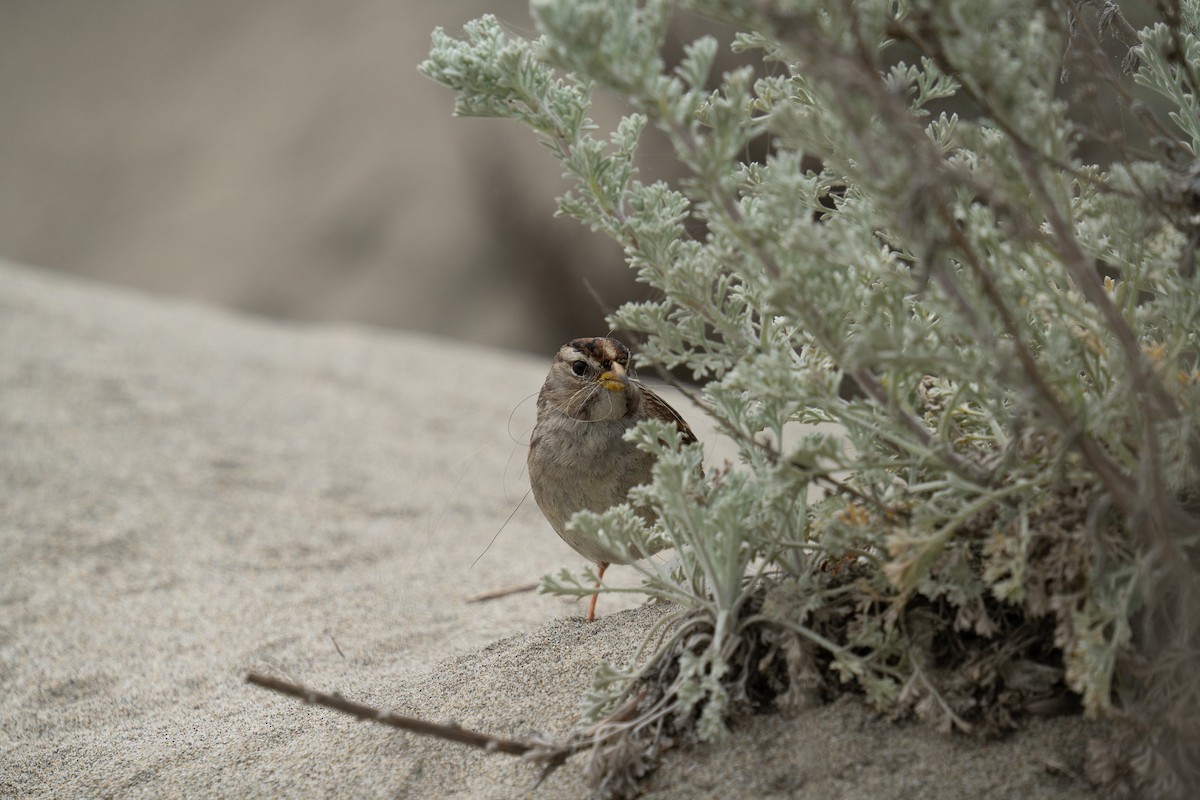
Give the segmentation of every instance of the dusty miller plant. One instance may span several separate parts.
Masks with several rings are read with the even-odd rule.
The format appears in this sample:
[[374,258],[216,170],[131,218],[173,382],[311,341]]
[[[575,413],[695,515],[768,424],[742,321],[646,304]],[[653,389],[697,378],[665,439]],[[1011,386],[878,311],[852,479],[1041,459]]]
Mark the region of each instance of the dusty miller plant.
[[[642,562],[643,592],[679,604],[639,668],[602,667],[586,702],[596,746],[591,775],[601,794],[632,793],[661,748],[690,738],[719,739],[737,709],[775,705],[787,711],[846,689],[860,690],[873,705],[964,730],[1000,731],[1032,707],[1077,694],[1087,714],[1129,714],[1139,734],[1106,758],[1107,779],[1145,790],[1180,791],[1196,778],[1198,509],[1200,505],[1200,281],[1195,264],[1200,232],[1200,2],[1161,2],[1150,27],[1134,31],[1116,3],[1018,0],[873,0],[680,3],[740,27],[731,49],[760,56],[762,64],[714,75],[717,40],[698,38],[672,66],[662,54],[673,2],[535,0],[536,42],[513,35],[489,16],[468,24],[461,40],[437,30],[422,72],[457,91],[456,114],[513,118],[532,128],[575,183],[559,210],[622,243],[630,266],[660,299],[623,305],[610,319],[614,327],[643,334],[642,359],[692,375],[705,408],[739,447],[738,464],[700,469],[701,446],[682,447],[667,427],[645,423],[630,435],[659,458],[653,481],[630,500],[654,508],[660,521],[651,529],[627,505],[572,521],[617,545],[665,536],[679,559]],[[640,182],[634,156],[647,125],[664,133],[688,176],[674,185]],[[1080,116],[1062,81],[1084,74],[1080,96],[1103,94],[1127,128],[1147,131],[1141,149]],[[587,116],[597,87],[621,96],[631,110],[607,136]],[[546,580],[552,591],[589,594],[592,575],[563,574]],[[1080,155],[1091,144],[1104,145],[1102,160]]]

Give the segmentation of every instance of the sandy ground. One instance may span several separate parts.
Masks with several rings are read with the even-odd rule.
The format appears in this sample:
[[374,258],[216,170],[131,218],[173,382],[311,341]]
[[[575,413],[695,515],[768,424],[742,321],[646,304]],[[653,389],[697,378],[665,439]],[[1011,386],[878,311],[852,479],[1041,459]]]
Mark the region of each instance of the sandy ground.
[[[583,758],[576,757],[533,792],[537,771],[523,762],[363,723],[245,685],[244,673],[255,669],[406,713],[499,733],[567,732],[596,662],[627,659],[662,609],[606,596],[597,625],[582,624],[582,605],[528,592],[477,605],[465,601],[479,593],[529,582],[582,560],[556,538],[530,501],[504,522],[525,490],[522,447],[545,366],[542,360],[366,328],[284,325],[0,265],[0,797],[582,797]],[[787,722],[771,715],[736,722],[729,742],[672,755],[649,788],[647,797],[820,798],[1084,797],[1090,789],[1076,776],[1092,726],[1077,719],[1042,720],[1003,742],[985,744],[882,721],[852,699]]]

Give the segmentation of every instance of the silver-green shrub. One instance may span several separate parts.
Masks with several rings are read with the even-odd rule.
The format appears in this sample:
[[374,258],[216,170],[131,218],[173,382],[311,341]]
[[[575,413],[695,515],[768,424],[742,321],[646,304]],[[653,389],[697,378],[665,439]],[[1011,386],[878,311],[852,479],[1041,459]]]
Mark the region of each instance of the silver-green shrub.
[[[641,359],[693,375],[708,413],[739,446],[738,464],[699,469],[701,446],[682,447],[666,426],[643,425],[632,436],[659,457],[654,480],[633,498],[659,513],[653,530],[626,506],[573,520],[616,544],[666,536],[679,558],[641,563],[644,592],[679,604],[675,627],[638,671],[602,668],[588,702],[591,722],[601,722],[648,683],[659,688],[637,708],[644,727],[612,723],[626,738],[597,758],[595,781],[605,791],[628,791],[664,739],[719,738],[736,708],[772,701],[787,709],[844,688],[861,689],[873,704],[963,729],[1003,730],[1032,704],[1073,691],[1089,714],[1140,713],[1143,770],[1129,779],[1178,788],[1193,778],[1197,721],[1197,543],[1200,538],[1200,280],[1195,265],[1200,233],[1200,2],[1161,2],[1158,23],[1134,32],[1115,3],[1023,0],[776,0],[680,3],[741,27],[731,47],[761,55],[762,66],[713,75],[717,40],[701,37],[669,68],[661,54],[674,3],[658,0],[534,0],[537,41],[515,37],[489,16],[468,24],[460,41],[438,30],[422,72],[457,91],[456,114],[514,118],[533,128],[575,183],[559,210],[622,243],[629,266],[661,299],[624,305],[611,317],[613,327],[642,334]],[[689,176],[676,186],[638,181],[634,154],[647,124],[663,131]],[[1061,86],[1067,70],[1122,115],[1121,138],[1081,118]],[[614,131],[602,136],[587,115],[596,86],[618,94],[631,109]],[[546,582],[560,592],[590,594],[593,576],[564,573]],[[1084,161],[1080,144],[1104,144],[1103,164]],[[754,162],[746,153],[765,138],[769,155]],[[1097,39],[1107,35],[1126,45],[1114,54]]]

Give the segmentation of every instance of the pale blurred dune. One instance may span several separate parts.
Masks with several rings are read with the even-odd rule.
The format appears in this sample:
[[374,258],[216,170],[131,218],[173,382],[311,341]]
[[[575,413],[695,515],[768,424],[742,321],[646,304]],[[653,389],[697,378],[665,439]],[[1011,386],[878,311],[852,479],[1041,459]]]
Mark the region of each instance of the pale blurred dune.
[[559,167],[528,131],[509,121],[452,119],[453,93],[417,74],[435,25],[459,34],[463,23],[488,11],[528,32],[528,4],[519,0],[431,3],[376,0],[165,3],[154,0],[43,0],[0,4],[0,253],[18,261],[284,318],[361,321],[547,353],[572,336],[603,331],[602,315],[583,284],[584,277],[611,303],[627,297],[634,286],[616,245],[570,221],[551,218],[564,185]]

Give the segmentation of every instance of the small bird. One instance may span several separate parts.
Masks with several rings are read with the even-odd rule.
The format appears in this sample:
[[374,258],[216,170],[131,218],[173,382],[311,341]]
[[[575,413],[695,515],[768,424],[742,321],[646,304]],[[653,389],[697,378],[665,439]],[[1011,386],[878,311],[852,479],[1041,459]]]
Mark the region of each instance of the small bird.
[[[685,444],[697,441],[687,422],[668,404],[629,373],[630,350],[615,338],[577,338],[560,347],[537,399],[537,418],[528,453],[528,468],[534,499],[553,528],[566,543],[597,566],[600,580],[611,563],[628,563],[628,559],[591,538],[566,528],[573,513],[584,509],[599,513],[626,500],[630,488],[649,482],[655,458],[622,439],[625,432],[644,419],[660,419],[676,425]],[[592,596],[586,619],[593,622],[598,593]]]

